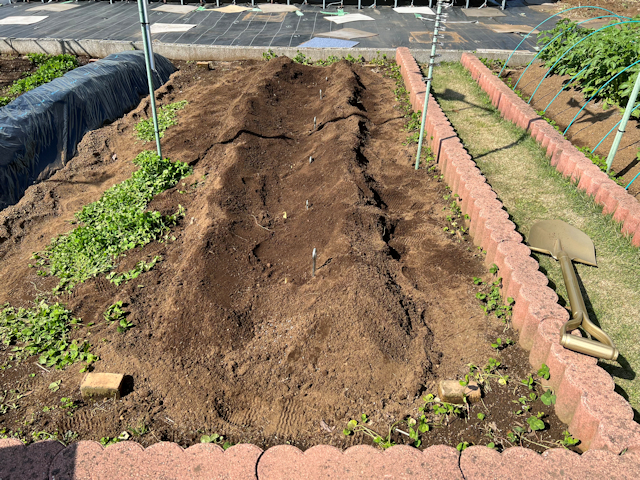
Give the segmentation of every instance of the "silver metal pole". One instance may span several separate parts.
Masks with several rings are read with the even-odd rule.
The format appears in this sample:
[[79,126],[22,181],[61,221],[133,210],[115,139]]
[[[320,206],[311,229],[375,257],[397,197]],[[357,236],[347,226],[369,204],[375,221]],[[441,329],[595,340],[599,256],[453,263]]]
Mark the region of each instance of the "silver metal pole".
[[139,14],[144,47],[145,59],[148,80],[154,130],[158,156],[162,158],[158,123],[153,80],[153,71],[155,71],[155,64],[153,60],[153,56],[147,10],[147,0],[138,0]]
[[432,46],[427,77],[427,81],[420,130],[417,155],[415,165],[415,169],[418,170],[420,162],[421,153],[423,142],[425,125],[427,113],[429,95],[430,91],[433,72],[434,62],[436,55],[436,48],[438,40],[438,35],[442,13],[442,0],[438,0],[432,42]]
[[609,173],[623,134],[625,133],[626,125],[629,119],[640,90],[640,73],[636,80],[634,87],[628,102],[622,119],[620,123],[615,137],[607,158],[606,164],[607,164],[606,172]]

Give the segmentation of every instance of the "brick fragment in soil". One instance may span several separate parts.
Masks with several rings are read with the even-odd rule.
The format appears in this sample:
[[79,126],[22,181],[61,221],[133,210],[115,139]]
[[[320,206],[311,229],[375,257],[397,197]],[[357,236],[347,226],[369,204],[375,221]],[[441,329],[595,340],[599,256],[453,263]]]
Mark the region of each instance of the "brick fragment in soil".
[[[415,147],[405,147],[404,119],[394,100],[394,82],[376,70],[342,62],[323,68],[298,65],[283,57],[269,62],[218,63],[213,71],[186,64],[158,94],[160,105],[185,99],[190,102],[178,115],[178,124],[165,132],[163,154],[194,165],[194,175],[157,197],[148,207],[169,215],[183,205],[187,214],[171,234],[176,241],[152,243],[121,258],[118,271],[128,270],[138,262],[161,254],[164,260],[135,280],[117,287],[101,278],[91,279],[62,298],[86,326],[74,334],[86,337],[101,360],[95,364],[96,372],[121,372],[133,378],[132,393],[97,404],[80,400],[79,386],[83,376],[78,365],[45,373],[30,361],[0,372],[4,387],[32,392],[0,419],[0,426],[9,430],[75,432],[80,440],[116,437],[125,430],[149,431],[136,439],[145,445],[168,439],[184,446],[198,442],[202,433],[220,433],[233,442],[252,442],[263,448],[288,442],[302,448],[324,443],[342,447],[371,440],[360,436],[344,437],[341,432],[349,420],[368,412],[377,430],[418,411],[423,393],[435,392],[437,380],[463,375],[466,363],[482,365],[495,354],[488,344],[498,335],[476,301],[472,277],[490,277],[471,241],[445,232],[448,203],[444,186],[425,170],[412,170]],[[146,101],[121,120],[85,136],[76,158],[49,180],[30,188],[20,203],[0,213],[7,234],[0,246],[0,302],[28,306],[38,293],[54,286],[54,279],[38,277],[27,265],[32,252],[42,250],[52,237],[68,230],[73,213],[131,174],[134,155],[153,146],[134,140],[133,125],[149,113]],[[424,436],[424,444],[486,443],[477,422],[459,419]],[[133,327],[123,334],[102,319],[102,312],[119,299],[127,306]],[[513,379],[527,376],[527,354],[510,346],[502,355],[514,356],[504,363]],[[488,395],[483,400],[491,410],[507,415],[516,405]],[[70,397],[77,403],[72,416],[60,408],[43,411],[43,406],[59,406],[61,396]],[[311,251],[318,248],[317,274],[311,278]],[[565,428],[549,417],[554,435]],[[61,379],[60,390],[52,393],[46,386]],[[318,128],[312,132],[313,117],[318,118]],[[409,443],[402,435],[394,441]]]

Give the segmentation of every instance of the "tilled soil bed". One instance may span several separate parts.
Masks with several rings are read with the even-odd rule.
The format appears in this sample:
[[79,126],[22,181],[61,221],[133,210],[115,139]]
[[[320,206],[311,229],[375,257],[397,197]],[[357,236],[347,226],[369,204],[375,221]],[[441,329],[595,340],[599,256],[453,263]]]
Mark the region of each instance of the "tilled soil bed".
[[[421,396],[435,390],[439,378],[461,378],[470,363],[483,366],[491,356],[503,359],[502,371],[519,380],[529,374],[528,355],[515,346],[498,355],[488,344],[503,332],[503,323],[482,313],[472,277],[491,279],[479,253],[465,236],[446,231],[451,200],[443,183],[426,169],[412,169],[415,146],[405,146],[405,120],[394,97],[395,82],[376,67],[340,62],[324,68],[299,65],[284,57],[267,62],[218,63],[211,72],[184,65],[158,93],[160,104],[189,100],[163,138],[163,156],[192,164],[194,173],[153,200],[149,208],[168,215],[183,207],[186,215],[162,243],[154,242],[119,259],[118,272],[160,254],[164,260],[136,279],[116,287],[102,276],[91,279],[58,298],[83,321],[74,335],[88,339],[100,359],[92,366],[96,372],[125,373],[128,380],[126,395],[119,401],[85,402],[80,398],[81,365],[46,372],[34,358],[6,367],[11,345],[0,350],[1,378],[6,402],[15,401],[0,418],[3,433],[27,438],[91,439],[114,438],[126,430],[145,446],[165,439],[187,445],[200,441],[201,434],[217,432],[234,442],[251,442],[263,447],[289,442],[303,448],[326,442],[341,447],[365,441],[361,435],[346,437],[341,432],[349,420],[370,413],[373,427],[381,431],[424,405]],[[40,276],[28,266],[32,252],[42,251],[54,236],[70,231],[74,213],[135,170],[131,160],[142,150],[154,147],[134,139],[134,124],[149,113],[148,101],[116,123],[86,135],[76,158],[49,180],[30,188],[19,204],[0,212],[0,302],[27,307],[46,297],[58,280]],[[437,431],[423,444],[480,440],[486,433],[472,411],[472,421],[456,420],[456,427]],[[122,334],[102,317],[106,308],[121,300],[134,326]],[[505,416],[503,438],[517,408],[507,397],[491,400],[488,395],[485,402],[496,407],[494,420]],[[547,407],[548,434],[557,440],[563,427]],[[313,248],[318,251],[317,275],[311,275]],[[60,398],[70,398],[76,405],[64,409]],[[394,441],[410,442],[394,434]]]

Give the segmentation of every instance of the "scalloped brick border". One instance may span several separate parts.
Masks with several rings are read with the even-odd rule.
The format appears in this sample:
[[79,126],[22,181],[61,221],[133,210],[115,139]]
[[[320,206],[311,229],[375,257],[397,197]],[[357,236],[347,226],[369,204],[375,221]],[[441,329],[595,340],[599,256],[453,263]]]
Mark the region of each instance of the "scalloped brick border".
[[629,237],[633,246],[640,247],[640,202],[623,188],[614,182],[559,132],[536,113],[534,109],[520,98],[499,78],[495,75],[475,56],[469,53],[462,53],[461,63],[468,70],[479,85],[490,97],[493,105],[499,109],[503,117],[527,131],[546,151],[552,165],[566,177],[570,177],[577,187],[593,197],[596,203],[602,206],[604,214],[613,214],[613,218],[621,224],[623,234]]
[[122,442],[105,448],[95,441],[81,441],[65,448],[59,442],[45,441],[25,446],[16,439],[0,439],[0,478],[18,480],[63,480],[80,479],[84,480],[171,479],[198,480],[271,480],[334,479],[339,480],[436,478],[440,480],[475,480],[498,478],[527,480],[531,478],[544,479],[633,478],[640,469],[640,453],[632,452],[622,456],[602,450],[593,450],[581,455],[562,449],[551,449],[541,455],[521,447],[511,448],[501,453],[482,446],[472,446],[460,454],[455,448],[443,445],[433,446],[421,451],[408,446],[396,446],[384,451],[365,445],[354,446],[344,451],[328,445],[315,446],[304,452],[293,446],[281,445],[263,451],[254,445],[244,444],[234,446],[225,451],[217,445],[200,444],[184,449],[174,443],[160,442],[145,449],[135,442]]
[[[384,451],[363,444],[343,451],[327,445],[315,446],[304,452],[287,445],[273,447],[264,452],[254,445],[240,444],[223,451],[218,445],[200,444],[184,449],[174,443],[160,442],[145,449],[135,442],[122,442],[105,448],[94,441],[80,441],[65,448],[59,442],[45,441],[25,446],[16,439],[0,439],[0,479],[101,480],[145,478],[164,479],[288,480],[313,479],[406,479],[425,478],[478,480],[490,478],[529,479],[533,476],[540,479],[635,478],[640,468],[640,426],[633,422],[633,413],[628,403],[613,391],[614,385],[610,376],[596,365],[595,359],[564,350],[558,343],[558,330],[569,314],[557,304],[557,296],[547,285],[547,278],[542,274],[500,202],[466,151],[435,99],[430,98],[426,129],[432,150],[448,183],[461,199],[461,209],[471,217],[470,232],[475,242],[487,251],[486,263],[497,263],[503,276],[504,293],[516,299],[513,315],[514,326],[520,331],[520,344],[530,351],[530,363],[536,368],[546,362],[551,372],[549,383],[557,391],[556,413],[589,450],[581,456],[564,449],[551,449],[541,455],[518,446],[500,453],[482,446],[473,446],[460,453],[454,448],[442,445],[429,447],[422,452],[407,446],[396,446]],[[426,89],[419,68],[407,48],[399,48],[396,56],[415,111],[421,110]]]
[[[549,280],[539,271],[537,261],[532,257],[496,195],[461,143],[454,130],[434,98],[430,96],[426,127],[432,150],[447,183],[461,199],[461,210],[471,218],[470,232],[475,244],[487,251],[485,263],[498,265],[503,279],[503,295],[515,298],[512,323],[520,334],[519,344],[530,352],[530,364],[537,369],[544,363],[549,366],[551,376],[548,383],[555,389],[557,396],[556,413],[561,420],[568,424],[570,433],[581,440],[582,449],[605,449],[618,454],[625,449],[640,450],[640,426],[633,421],[633,410],[626,400],[614,391],[614,382],[608,373],[596,365],[597,360],[565,349],[559,344],[559,329],[569,319],[568,312],[558,304],[557,294],[547,286]],[[494,75],[473,55],[464,52],[462,59],[482,88],[488,91],[494,104],[503,111],[506,118],[531,131],[543,145],[555,146],[551,154],[567,164],[574,162],[574,170],[565,169],[567,176],[574,173],[581,178],[591,175],[599,181],[596,198],[617,200],[621,189],[626,197],[633,199],[605,175],[583,155],[584,161],[574,152],[580,154],[550,126]],[[420,69],[407,48],[398,48],[396,60],[411,92],[410,99],[414,111],[422,110],[426,88]],[[606,209],[618,213],[624,203],[629,218],[633,209],[630,200],[620,201],[616,208],[611,202]]]

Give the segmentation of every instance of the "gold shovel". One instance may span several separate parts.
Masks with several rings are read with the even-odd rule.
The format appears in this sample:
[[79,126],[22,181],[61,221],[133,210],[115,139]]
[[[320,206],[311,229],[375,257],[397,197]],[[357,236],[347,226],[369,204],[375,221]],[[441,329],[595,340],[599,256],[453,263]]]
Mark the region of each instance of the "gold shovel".
[[[529,236],[529,246],[532,251],[548,254],[560,262],[570,305],[572,318],[561,327],[561,344],[568,349],[595,357],[610,360],[617,360],[618,352],[610,337],[590,321],[571,260],[597,267],[594,246],[590,238],[580,230],[560,220],[547,220],[538,222],[532,226]],[[581,327],[591,338],[577,337],[566,332]]]

